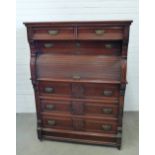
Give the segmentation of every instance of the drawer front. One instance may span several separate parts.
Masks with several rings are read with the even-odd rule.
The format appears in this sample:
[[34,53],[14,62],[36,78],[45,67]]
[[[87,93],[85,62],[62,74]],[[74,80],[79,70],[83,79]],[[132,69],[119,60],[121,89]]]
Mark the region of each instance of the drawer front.
[[85,130],[89,132],[93,132],[104,133],[115,133],[116,135],[117,131],[117,122],[115,121],[107,121],[109,120],[105,121],[99,120],[95,120],[89,119],[91,120],[86,120],[85,123]]
[[105,116],[112,116],[116,117],[118,113],[118,106],[116,105],[103,104],[97,103],[96,104],[89,102],[90,103],[86,103],[85,108],[86,113],[90,114],[90,115]]
[[72,132],[65,130],[61,131],[63,130],[56,130],[52,129],[51,131],[42,131],[43,137],[47,138],[51,137],[51,139],[57,139],[61,140],[59,139],[65,140],[63,139],[73,142],[73,141],[77,142],[81,142],[93,144],[111,144],[115,145],[117,141],[117,138],[116,137],[101,135],[103,134],[92,134],[94,135],[81,131],[82,132],[72,131]]
[[72,86],[72,96],[76,98],[90,98],[95,99],[99,98],[101,99],[107,97],[107,98],[114,97],[118,97],[119,95],[119,85],[107,84],[93,84],[89,83],[85,84],[79,83],[73,83]]
[[75,98],[87,98],[102,99],[106,97],[107,98],[114,97],[118,97],[119,95],[119,85],[111,84],[100,84],[82,83],[72,83],[54,82],[40,82],[39,85],[39,89],[40,95],[55,96],[66,96],[71,97],[71,96]]
[[78,117],[64,117],[63,115],[61,116],[56,116],[52,115],[54,116],[43,116],[43,127],[47,128],[60,129],[70,130],[81,131],[91,132],[106,133],[116,133],[117,131],[117,122],[115,121],[101,120],[77,118]]
[[52,112],[56,113],[55,112],[61,113],[59,112],[70,113],[71,107],[71,105],[69,101],[59,100],[53,100],[41,99],[40,101],[42,113],[43,112],[47,113],[45,112],[54,113]]
[[71,85],[68,83],[52,82],[40,82],[39,85],[39,91],[40,95],[51,96],[69,96],[70,98],[71,94],[70,96],[71,92]]
[[43,127],[48,128],[59,129],[72,130],[73,129],[72,125],[72,121],[71,118],[66,118],[65,116],[65,118],[61,116],[62,117],[54,116],[50,117],[46,116],[44,117],[43,115]]
[[73,27],[45,27],[41,28],[34,28],[32,31],[32,36],[34,37],[31,37],[35,40],[56,40],[73,39],[74,37],[74,31]]
[[102,103],[91,102],[85,101],[78,101],[56,100],[48,100],[43,99],[39,102],[41,102],[41,106],[42,112],[47,113],[54,113],[56,112],[61,113],[59,112],[67,113],[75,115],[84,115],[101,116],[111,116],[116,117],[118,113],[118,106],[113,103],[107,103],[106,101],[102,101]]
[[[59,54],[81,54],[94,55],[98,54],[109,55],[115,55],[119,56],[121,53],[121,49],[122,45],[121,42],[107,42],[109,41],[103,42],[96,42],[98,41],[92,42],[88,41],[84,42],[78,41],[77,42],[71,41],[59,41],[61,42],[53,41],[44,41],[46,42],[40,41],[42,42],[37,43],[37,49],[43,52]],[[39,43],[39,47],[38,45]]]
[[123,39],[123,28],[121,27],[80,27],[78,30],[78,38],[82,40],[119,40]]

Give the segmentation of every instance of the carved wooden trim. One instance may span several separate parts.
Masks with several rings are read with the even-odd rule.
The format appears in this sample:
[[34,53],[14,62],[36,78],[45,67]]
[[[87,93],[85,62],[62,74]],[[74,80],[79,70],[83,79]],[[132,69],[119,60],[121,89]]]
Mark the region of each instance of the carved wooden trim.
[[125,96],[125,94],[126,84],[124,82],[122,85],[121,83],[120,92],[120,96]]
[[37,127],[37,131],[38,139],[41,140],[43,139],[42,134],[42,128],[41,127]]
[[82,102],[72,101],[71,104],[71,111],[74,115],[75,114],[79,115],[84,114],[84,103]]
[[72,86],[72,96],[77,98],[84,97],[84,88],[81,84],[75,83],[73,83]]
[[122,45],[122,57],[126,58],[127,56],[128,45],[129,35],[129,26],[124,26],[123,40]]
[[27,37],[30,44],[30,42],[32,34],[32,27],[31,26],[27,26]]
[[120,85],[120,94],[119,103],[120,101],[119,106],[118,119],[118,127],[121,128],[122,128],[122,121],[123,117],[124,105],[124,97],[125,93],[126,85],[127,84],[123,83]]
[[72,118],[73,129],[76,130],[84,130],[84,120],[79,118],[74,118],[73,120]]
[[126,83],[126,79],[127,67],[127,63],[126,59],[122,59],[121,62],[121,83]]

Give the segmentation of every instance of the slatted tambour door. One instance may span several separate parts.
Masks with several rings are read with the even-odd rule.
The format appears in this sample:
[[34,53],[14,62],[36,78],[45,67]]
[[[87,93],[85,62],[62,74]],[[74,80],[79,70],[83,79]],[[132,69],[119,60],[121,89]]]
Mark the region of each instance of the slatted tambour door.
[[45,54],[38,56],[37,63],[37,76],[39,79],[44,78],[65,79],[90,80],[101,80],[116,81],[120,81],[120,57],[105,56],[97,55],[99,56],[71,55],[58,55],[48,54]]

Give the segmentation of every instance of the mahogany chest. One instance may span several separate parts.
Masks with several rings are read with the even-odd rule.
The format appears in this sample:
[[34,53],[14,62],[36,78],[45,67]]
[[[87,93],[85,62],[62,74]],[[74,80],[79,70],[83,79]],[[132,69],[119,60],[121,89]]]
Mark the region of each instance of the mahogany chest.
[[123,108],[126,83],[127,54],[129,35],[129,28],[132,21],[105,21],[101,22],[26,22],[28,40],[30,47],[31,56],[30,60],[31,78],[34,90],[37,114],[37,133],[40,140],[46,139],[64,141],[113,146],[120,149],[121,145]]

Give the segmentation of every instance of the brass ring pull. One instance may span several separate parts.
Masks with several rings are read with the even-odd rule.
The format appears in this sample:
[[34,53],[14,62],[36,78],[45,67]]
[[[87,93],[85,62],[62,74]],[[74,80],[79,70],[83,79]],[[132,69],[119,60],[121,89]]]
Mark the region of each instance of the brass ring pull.
[[110,125],[104,124],[101,126],[102,130],[106,131],[110,131],[112,128],[112,126]]
[[111,114],[112,112],[112,108],[103,108],[102,111],[104,114]]
[[59,31],[57,30],[49,30],[48,33],[50,35],[58,35],[59,33]]
[[49,120],[47,121],[48,125],[53,126],[57,123],[56,122],[55,120]]
[[50,48],[54,46],[54,44],[52,43],[45,43],[44,46],[46,48]]
[[45,87],[44,91],[47,93],[53,93],[54,92],[54,88],[50,87]]
[[102,35],[106,32],[104,30],[95,30],[96,35]]

